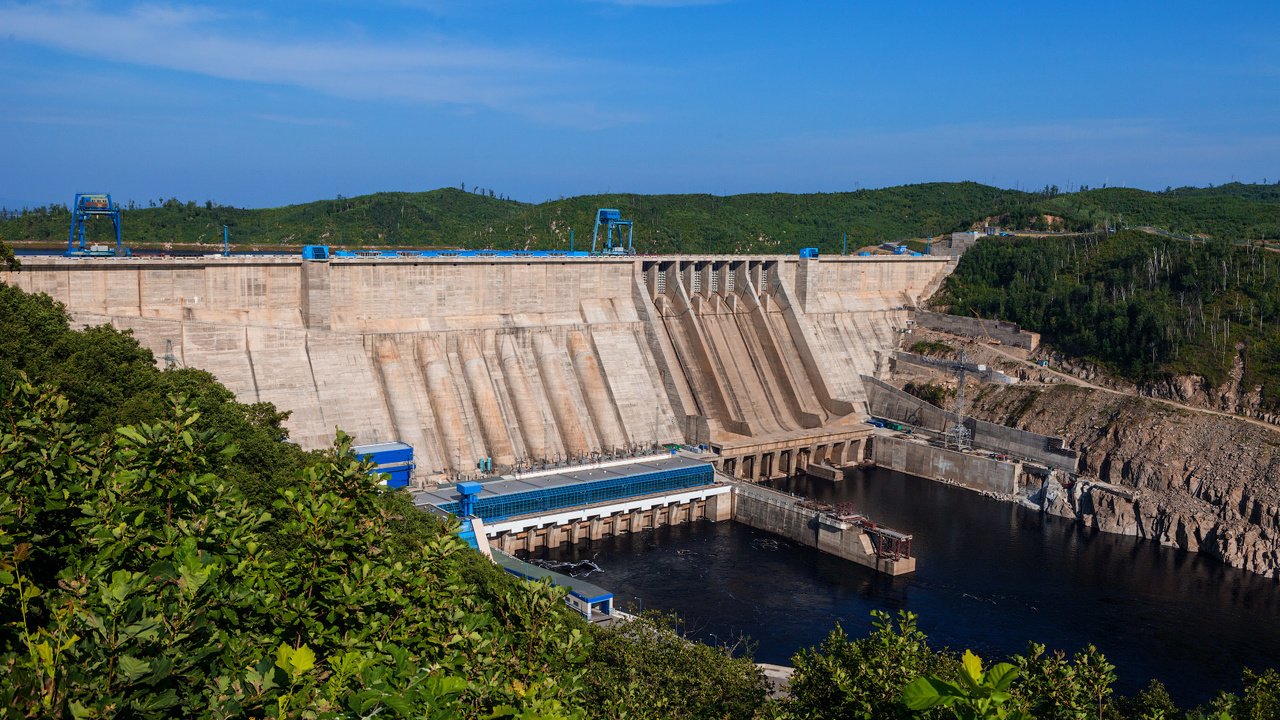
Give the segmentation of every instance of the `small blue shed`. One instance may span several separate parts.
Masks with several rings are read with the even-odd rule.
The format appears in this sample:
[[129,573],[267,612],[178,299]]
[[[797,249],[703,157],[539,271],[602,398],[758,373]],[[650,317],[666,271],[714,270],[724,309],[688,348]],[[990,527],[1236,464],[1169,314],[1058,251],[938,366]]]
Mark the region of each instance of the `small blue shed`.
[[307,245],[303,247],[302,254],[303,259],[311,261],[326,261],[330,259],[329,247],[325,245]]
[[400,488],[408,485],[416,465],[413,460],[413,447],[403,442],[385,442],[353,446],[352,450],[357,457],[373,461],[375,465],[373,472],[377,474],[385,474],[389,477],[383,482],[390,488]]

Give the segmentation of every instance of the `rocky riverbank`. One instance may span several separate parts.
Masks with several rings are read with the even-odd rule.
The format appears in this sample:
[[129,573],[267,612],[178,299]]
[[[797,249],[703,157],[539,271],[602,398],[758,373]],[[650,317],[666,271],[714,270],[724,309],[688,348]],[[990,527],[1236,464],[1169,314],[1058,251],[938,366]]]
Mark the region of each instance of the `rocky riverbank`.
[[1232,566],[1280,579],[1280,432],[1245,421],[1173,407],[1153,400],[1062,384],[1053,386],[986,387],[973,398],[971,413],[976,417],[1040,433],[1059,436],[1081,453],[1080,473],[1075,481],[1052,479],[1034,499],[1046,512],[1076,519],[1102,531],[1135,536],[1214,556]]

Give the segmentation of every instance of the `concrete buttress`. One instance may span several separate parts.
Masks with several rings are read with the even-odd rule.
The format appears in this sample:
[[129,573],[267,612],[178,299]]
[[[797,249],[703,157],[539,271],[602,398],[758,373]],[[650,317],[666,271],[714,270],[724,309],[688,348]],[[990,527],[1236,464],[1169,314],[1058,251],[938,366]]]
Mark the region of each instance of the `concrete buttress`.
[[460,352],[463,364],[465,379],[477,412],[490,457],[498,464],[509,465],[515,462],[511,439],[504,422],[495,389],[485,359],[478,348],[476,338],[472,336],[460,337]]
[[899,344],[908,313],[954,266],[942,259],[889,257],[804,259],[787,256],[663,256],[568,258],[340,258],[321,263],[281,256],[75,259],[51,256],[24,258],[22,272],[0,271],[0,280],[31,292],[45,292],[66,306],[74,322],[127,329],[162,362],[167,352],[182,365],[209,370],[244,402],[269,401],[292,414],[286,422],[292,439],[307,449],[327,447],[339,427],[361,443],[400,439],[415,446],[420,483],[474,469],[477,458],[492,457],[499,466],[530,459],[579,456],[632,444],[679,441],[736,449],[735,460],[753,457],[770,472],[793,467],[802,462],[799,449],[850,442],[858,429],[867,397],[861,378]]
[[538,368],[547,396],[547,401],[554,416],[567,454],[576,456],[590,452],[593,444],[588,438],[575,400],[576,394],[571,391],[568,378],[564,352],[549,334],[541,333],[533,338]]

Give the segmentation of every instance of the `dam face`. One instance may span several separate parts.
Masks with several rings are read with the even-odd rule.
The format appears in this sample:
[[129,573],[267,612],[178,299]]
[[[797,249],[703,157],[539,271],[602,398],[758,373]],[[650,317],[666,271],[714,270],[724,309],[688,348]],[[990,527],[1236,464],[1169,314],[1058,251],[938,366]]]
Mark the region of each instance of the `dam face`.
[[66,305],[75,323],[128,329],[159,359],[210,371],[244,402],[268,401],[292,413],[287,423],[293,440],[308,449],[329,446],[338,427],[362,443],[398,440],[414,445],[419,483],[473,471],[479,458],[491,458],[496,469],[667,442],[706,443],[720,452],[730,473],[757,478],[797,468],[816,451],[835,464],[860,458],[867,398],[859,375],[873,375],[882,352],[895,347],[909,308],[934,291],[952,266],[946,259],[889,257],[802,259],[789,256],[655,256],[651,257],[336,259],[321,263],[281,257],[162,259],[32,257],[0,279],[30,292],[44,292]]

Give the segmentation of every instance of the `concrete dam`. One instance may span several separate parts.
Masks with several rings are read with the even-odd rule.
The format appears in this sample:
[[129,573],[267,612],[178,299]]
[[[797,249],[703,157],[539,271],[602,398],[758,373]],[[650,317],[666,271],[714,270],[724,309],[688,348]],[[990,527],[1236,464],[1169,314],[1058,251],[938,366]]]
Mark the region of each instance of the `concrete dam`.
[[725,473],[752,479],[788,473],[815,461],[844,464],[864,458],[866,399],[861,375],[874,375],[906,324],[908,310],[934,291],[953,266],[947,259],[926,257],[683,256],[342,259],[317,262],[285,256],[190,258],[24,258],[23,270],[0,275],[8,283],[63,302],[75,322],[131,330],[159,361],[208,370],[245,402],[268,401],[292,413],[287,423],[292,439],[305,448],[326,447],[339,427],[363,444],[397,439],[415,447],[419,484],[474,472],[479,459],[490,458],[498,471],[667,442],[708,444]]

